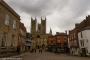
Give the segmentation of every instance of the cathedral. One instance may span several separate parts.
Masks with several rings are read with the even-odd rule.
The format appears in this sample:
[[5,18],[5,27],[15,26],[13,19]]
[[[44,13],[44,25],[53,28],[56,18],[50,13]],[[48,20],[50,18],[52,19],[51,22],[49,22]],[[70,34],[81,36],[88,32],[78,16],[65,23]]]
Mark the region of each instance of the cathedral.
[[38,23],[36,17],[34,20],[31,16],[31,28],[32,42],[32,48],[37,48],[41,47],[45,48],[47,45],[47,40],[46,27],[46,17],[44,20],[41,16],[41,23]]

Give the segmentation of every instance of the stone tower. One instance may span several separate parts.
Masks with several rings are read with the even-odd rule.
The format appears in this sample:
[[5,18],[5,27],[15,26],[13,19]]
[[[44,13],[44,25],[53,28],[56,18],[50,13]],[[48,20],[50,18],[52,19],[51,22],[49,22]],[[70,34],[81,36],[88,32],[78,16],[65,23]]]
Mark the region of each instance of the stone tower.
[[41,23],[37,23],[37,19],[35,18],[36,19],[31,18],[31,28],[32,40],[32,48],[35,48],[45,46],[43,47],[47,46],[47,41],[46,28],[46,18],[44,19],[41,18]]
[[36,24],[37,22],[36,17],[34,20],[31,16],[31,34],[35,34],[36,32]]
[[44,19],[43,20],[41,16],[41,32],[42,34],[46,34],[46,18]]
[[38,28],[37,33],[40,34],[41,34],[41,24],[38,23],[38,27],[37,30]]

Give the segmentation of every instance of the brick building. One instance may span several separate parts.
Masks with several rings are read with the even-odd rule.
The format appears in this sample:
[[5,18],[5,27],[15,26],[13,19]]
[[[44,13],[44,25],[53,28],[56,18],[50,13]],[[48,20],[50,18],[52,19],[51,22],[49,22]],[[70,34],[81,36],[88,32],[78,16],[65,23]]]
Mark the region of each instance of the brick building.
[[78,29],[76,28],[74,29],[69,31],[69,37],[68,35],[70,48],[70,53],[73,55],[78,55],[79,46],[78,43]]
[[48,45],[49,51],[58,52],[64,52],[62,53],[67,52],[68,52],[68,37],[67,33],[61,33],[57,32],[56,35],[49,35],[48,40]]
[[68,52],[68,37],[67,33],[61,33],[57,32],[55,36],[56,38],[56,40],[57,52]]
[[48,50],[51,51],[55,52],[56,51],[55,47],[56,43],[56,37],[52,35],[50,35],[49,34],[47,43],[48,45]]

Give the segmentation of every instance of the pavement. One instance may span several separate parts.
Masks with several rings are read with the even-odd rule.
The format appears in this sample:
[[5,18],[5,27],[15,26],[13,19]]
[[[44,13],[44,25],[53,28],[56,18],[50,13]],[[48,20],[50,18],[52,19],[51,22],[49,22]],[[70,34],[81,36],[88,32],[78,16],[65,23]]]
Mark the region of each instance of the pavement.
[[[45,51],[41,53],[38,52],[34,53],[27,52],[20,55],[10,57],[9,56],[7,60],[11,60],[9,59],[14,60],[90,60],[90,57],[84,57],[72,56],[64,54],[57,54],[49,52],[45,52]],[[4,58],[4,60],[5,60],[5,59]]]

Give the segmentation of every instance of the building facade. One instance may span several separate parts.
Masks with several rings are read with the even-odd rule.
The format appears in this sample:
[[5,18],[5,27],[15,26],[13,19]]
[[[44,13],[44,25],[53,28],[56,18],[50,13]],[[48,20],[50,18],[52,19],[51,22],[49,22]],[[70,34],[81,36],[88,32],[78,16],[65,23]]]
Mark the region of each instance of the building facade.
[[31,47],[32,42],[31,38],[31,34],[30,33],[26,33],[26,42],[25,47],[26,45],[26,50],[29,51]]
[[25,27],[23,23],[20,22],[19,25],[19,43],[18,47],[20,50],[20,52],[24,52],[25,50],[25,46],[26,38],[26,34],[27,32]]
[[56,40],[57,52],[61,52],[66,53],[68,52],[68,37],[67,33],[61,33],[57,32],[55,36],[56,36]]
[[48,50],[53,52],[62,53],[67,53],[68,51],[68,37],[67,33],[61,33],[57,32],[56,35],[49,35],[52,33],[49,34],[48,39]]
[[52,35],[50,35],[49,34],[47,43],[48,45],[48,51],[55,52],[56,50],[56,37]]
[[73,55],[80,55],[79,52],[80,45],[79,47],[78,33],[82,30],[83,30],[83,28],[90,26],[90,15],[86,16],[86,20],[85,18],[81,23],[76,24],[74,29],[69,31],[69,37],[68,35],[70,49],[70,53]]
[[79,46],[79,52],[81,56],[87,56],[85,55],[90,56],[90,26],[88,27],[86,27],[81,30],[78,34]]
[[8,5],[2,0],[0,0],[0,52],[11,51],[16,51],[17,49],[18,44],[19,40],[19,33],[18,35],[19,31],[19,28],[20,16]]
[[32,48],[36,48],[45,47],[47,46],[47,40],[46,27],[46,18],[44,19],[41,18],[41,23],[37,23],[37,19],[35,18],[36,19],[31,18],[31,28],[32,42]]
[[79,48],[78,37],[78,31],[75,27],[75,29],[69,31],[69,37],[68,35],[69,40],[70,52],[71,55],[78,55]]

